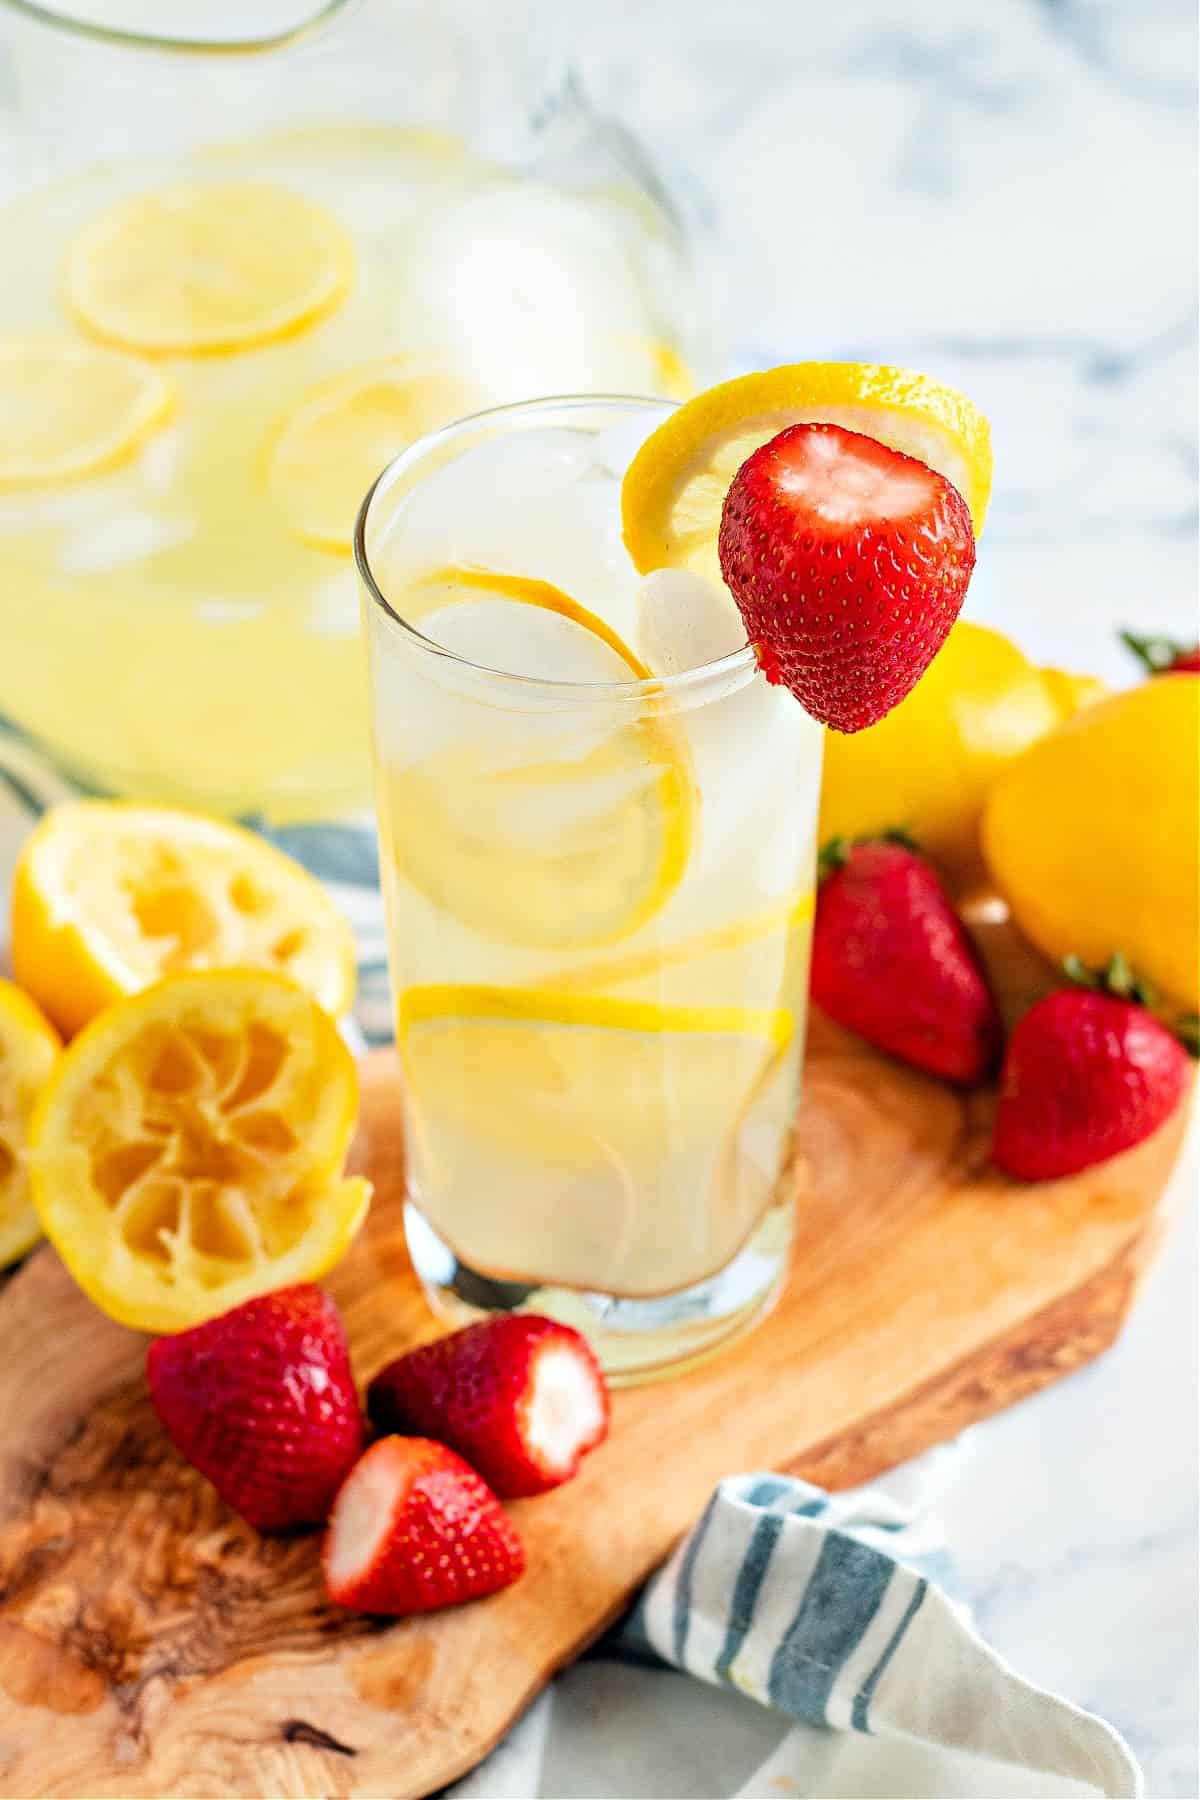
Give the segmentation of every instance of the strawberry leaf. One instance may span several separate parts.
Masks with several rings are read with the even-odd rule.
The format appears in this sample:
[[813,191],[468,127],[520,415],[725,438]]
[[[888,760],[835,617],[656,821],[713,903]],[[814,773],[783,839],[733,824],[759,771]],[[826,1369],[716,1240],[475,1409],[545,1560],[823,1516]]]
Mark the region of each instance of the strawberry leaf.
[[851,840],[843,835],[836,835],[821,847],[818,858],[818,876],[823,879],[845,865],[849,858],[851,847]]
[[1094,968],[1084,963],[1078,955],[1073,953],[1064,958],[1061,967],[1073,985],[1111,994],[1115,997],[1129,1000],[1149,1008],[1155,1006],[1156,994],[1151,985],[1136,973],[1125,954],[1119,951],[1113,954],[1107,964]]
[[1123,629],[1119,634],[1121,641],[1143,665],[1146,671],[1152,675],[1170,670],[1179,658],[1186,653],[1185,647],[1174,640],[1160,636],[1142,637]]
[[890,828],[879,834],[879,841],[895,844],[915,853],[920,853],[920,846],[918,842],[905,827],[898,826]]

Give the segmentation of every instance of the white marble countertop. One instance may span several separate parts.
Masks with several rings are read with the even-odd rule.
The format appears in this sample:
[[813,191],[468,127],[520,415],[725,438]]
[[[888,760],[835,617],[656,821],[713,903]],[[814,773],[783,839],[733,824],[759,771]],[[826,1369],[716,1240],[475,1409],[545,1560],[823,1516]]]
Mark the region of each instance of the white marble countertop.
[[[1041,658],[1133,680],[1114,634],[1119,623],[1196,637],[1195,10],[1188,0],[841,0],[745,0],[726,6],[707,0],[620,0],[581,35],[594,86],[713,200],[738,364],[844,355],[915,364],[960,382],[993,418],[996,497],[967,614],[1001,626]],[[1197,1588],[1197,1262],[1194,1153],[1176,1185],[1182,1212],[1120,1344],[1098,1363],[971,1433],[937,1475],[948,1542],[983,1631],[1022,1672],[1115,1722],[1142,1761],[1150,1796],[1196,1796]]]

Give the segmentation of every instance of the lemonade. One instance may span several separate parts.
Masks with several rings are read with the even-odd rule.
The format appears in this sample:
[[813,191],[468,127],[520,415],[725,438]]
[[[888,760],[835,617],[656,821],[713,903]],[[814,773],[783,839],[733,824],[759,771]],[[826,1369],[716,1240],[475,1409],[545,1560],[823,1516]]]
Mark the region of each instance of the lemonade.
[[410,1248],[435,1304],[450,1313],[518,1305],[568,1318],[592,1334],[611,1373],[639,1376],[707,1349],[761,1313],[785,1268],[792,1214],[790,1148],[804,1033],[822,731],[785,691],[764,683],[728,591],[691,570],[639,575],[621,539],[620,480],[640,442],[670,409],[652,402],[556,401],[504,409],[437,434],[392,465],[366,508],[358,549],[373,674],[377,790],[407,1137]]
[[9,205],[0,217],[5,264],[22,272],[0,299],[0,549],[6,566],[0,715],[48,746],[74,775],[106,788],[233,813],[260,812],[275,820],[333,814],[364,801],[367,782],[364,680],[349,540],[359,499],[382,465],[420,432],[489,403],[584,385],[676,394],[689,381],[674,323],[679,248],[631,182],[573,192],[506,171],[447,133],[403,127],[320,125],[222,146],[95,168]]

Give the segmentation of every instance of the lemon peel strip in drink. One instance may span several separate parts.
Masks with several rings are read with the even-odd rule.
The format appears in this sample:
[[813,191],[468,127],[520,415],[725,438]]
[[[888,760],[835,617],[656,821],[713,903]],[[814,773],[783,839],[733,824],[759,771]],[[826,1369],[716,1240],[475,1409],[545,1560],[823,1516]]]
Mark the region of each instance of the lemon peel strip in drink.
[[702,956],[737,950],[778,932],[789,932],[808,922],[815,913],[815,894],[811,891],[749,916],[678,941],[664,943],[648,949],[553,971],[537,978],[537,987],[561,991],[603,988],[635,981],[672,968],[678,968]]
[[541,579],[494,571],[475,565],[448,565],[423,578],[432,587],[463,588],[503,596],[568,619],[586,629],[603,642],[626,664],[635,680],[654,680],[653,672],[608,622],[554,584]]
[[666,1006],[602,995],[557,993],[548,990],[480,985],[434,984],[406,989],[397,1003],[397,1043],[402,1043],[414,1024],[454,1019],[534,1022],[567,1026],[594,1026],[609,1030],[696,1035],[728,1034],[757,1038],[779,1051],[789,1045],[794,1031],[793,1015],[785,1008],[743,1008],[725,1005],[702,1007]]

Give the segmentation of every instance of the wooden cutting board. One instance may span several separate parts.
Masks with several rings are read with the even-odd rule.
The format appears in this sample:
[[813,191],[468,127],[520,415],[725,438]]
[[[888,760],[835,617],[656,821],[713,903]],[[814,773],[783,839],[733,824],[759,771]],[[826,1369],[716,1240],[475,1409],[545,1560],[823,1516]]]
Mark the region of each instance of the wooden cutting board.
[[[958,1095],[873,1055],[821,1019],[813,1023],[799,1134],[800,1223],[792,1279],[773,1315],[738,1347],[683,1379],[616,1395],[611,1439],[565,1490],[512,1508],[530,1552],[527,1577],[508,1592],[451,1613],[391,1625],[349,1617],[323,1602],[314,1536],[261,1541],[175,1456],[158,1427],[141,1380],[144,1340],[104,1319],[73,1288],[55,1255],[43,1248],[0,1295],[0,1795],[11,1796],[426,1796],[475,1764],[550,1676],[603,1630],[695,1516],[716,1479],[735,1470],[783,1466],[831,1487],[856,1483],[1044,1385],[1101,1351],[1116,1335],[1159,1230],[1162,1198],[1184,1129],[1182,1113],[1138,1149],[1071,1180],[1028,1188],[1007,1183],[986,1166],[992,1097]],[[401,1222],[402,1153],[392,1060],[383,1053],[366,1060],[357,1162],[377,1183],[366,1231],[328,1283],[345,1314],[360,1377],[433,1330],[406,1257]],[[983,933],[1007,1006],[1018,1011],[1045,981],[1045,971],[998,925]]]

